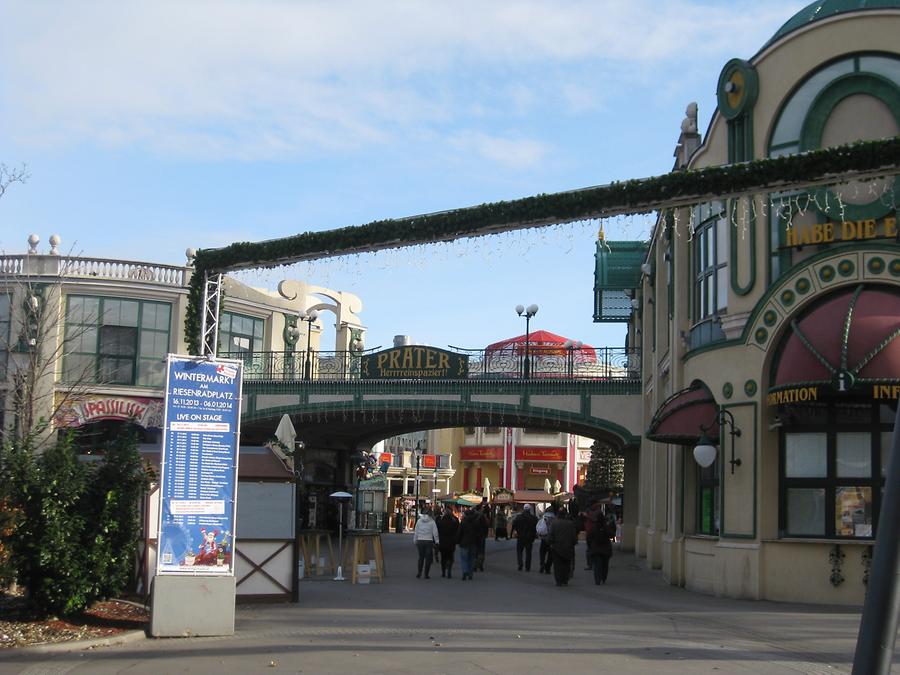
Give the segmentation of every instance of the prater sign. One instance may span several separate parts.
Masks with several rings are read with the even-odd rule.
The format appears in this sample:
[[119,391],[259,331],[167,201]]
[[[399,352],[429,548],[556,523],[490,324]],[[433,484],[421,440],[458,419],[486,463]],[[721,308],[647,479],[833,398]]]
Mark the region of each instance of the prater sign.
[[437,348],[424,346],[401,346],[367,355],[361,357],[361,377],[365,379],[459,379],[468,377],[468,356]]

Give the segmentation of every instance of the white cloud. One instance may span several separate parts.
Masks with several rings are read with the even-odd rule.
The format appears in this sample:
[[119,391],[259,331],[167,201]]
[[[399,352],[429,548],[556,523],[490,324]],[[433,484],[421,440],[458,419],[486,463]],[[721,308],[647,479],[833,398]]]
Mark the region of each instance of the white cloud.
[[731,3],[713,7],[682,1],[513,1],[412,2],[396,0],[332,2],[218,0],[133,2],[112,0],[74,3],[21,3],[7,6],[0,32],[0,111],[8,133],[21,142],[48,145],[82,143],[142,149],[192,158],[268,159],[347,151],[429,132],[453,139],[468,134],[485,158],[521,167],[540,160],[545,149],[540,142],[505,140],[494,130],[481,128],[479,119],[528,113],[555,96],[573,112],[589,110],[596,105],[592,86],[564,76],[567,68],[605,73],[611,60],[629,68],[664,70],[674,62],[727,47],[737,55],[750,55],[773,31],[753,26],[775,26],[789,15],[782,4],[753,2],[755,21],[734,32],[734,20],[742,13]]
[[505,138],[477,132],[467,132],[451,140],[451,144],[464,154],[472,154],[506,168],[520,170],[530,169],[536,166],[546,158],[550,149],[547,145],[539,141],[523,138]]

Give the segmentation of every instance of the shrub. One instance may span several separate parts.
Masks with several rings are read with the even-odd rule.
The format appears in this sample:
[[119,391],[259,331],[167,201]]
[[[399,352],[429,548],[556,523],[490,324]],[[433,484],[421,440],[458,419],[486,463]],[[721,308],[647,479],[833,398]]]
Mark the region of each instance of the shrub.
[[76,614],[98,599],[119,594],[126,588],[132,571],[133,558],[140,531],[139,503],[149,477],[141,467],[135,437],[126,435],[111,443],[102,462],[90,465],[79,462],[69,439],[64,438],[37,456],[27,438],[7,444],[0,455],[0,479],[5,487],[3,496],[18,516],[3,545],[19,583],[25,587],[30,608],[38,616]]

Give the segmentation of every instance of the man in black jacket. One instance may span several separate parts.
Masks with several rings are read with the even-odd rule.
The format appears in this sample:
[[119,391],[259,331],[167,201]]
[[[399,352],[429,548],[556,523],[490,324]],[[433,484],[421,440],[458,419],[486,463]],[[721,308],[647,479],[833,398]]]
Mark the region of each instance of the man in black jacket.
[[530,572],[533,544],[536,537],[536,531],[537,519],[533,512],[530,504],[525,504],[523,512],[516,517],[513,522],[511,532],[517,539],[516,552],[518,568],[520,572],[523,568],[523,550],[525,554],[524,569]]
[[577,533],[574,522],[569,519],[565,507],[560,507],[557,511],[557,516],[553,521],[550,527],[550,532],[547,540],[553,553],[553,567],[557,586],[567,586],[575,556],[575,545],[577,541]]

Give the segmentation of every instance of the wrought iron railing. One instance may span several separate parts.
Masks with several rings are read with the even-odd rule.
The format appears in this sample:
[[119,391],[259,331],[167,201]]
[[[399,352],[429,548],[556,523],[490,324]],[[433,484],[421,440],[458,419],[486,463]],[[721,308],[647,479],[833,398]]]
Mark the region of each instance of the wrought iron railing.
[[[449,351],[468,356],[468,379],[524,379],[524,373],[529,373],[529,379],[639,379],[641,366],[639,350],[609,347],[576,349],[530,346],[527,356],[518,344],[516,349],[482,350],[451,347]],[[244,362],[244,378],[252,380],[297,381],[307,380],[332,381],[360,379],[360,353],[345,351],[313,351],[291,352],[219,352],[218,357],[236,359]]]

